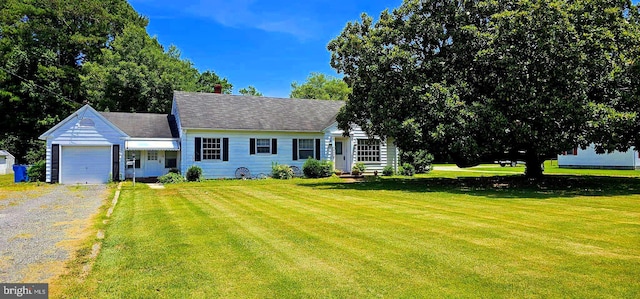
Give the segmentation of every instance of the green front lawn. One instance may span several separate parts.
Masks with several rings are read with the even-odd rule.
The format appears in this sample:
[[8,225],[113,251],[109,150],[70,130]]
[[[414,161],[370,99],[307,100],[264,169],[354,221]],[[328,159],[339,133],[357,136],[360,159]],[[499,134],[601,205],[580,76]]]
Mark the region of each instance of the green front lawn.
[[417,298],[452,297],[637,298],[640,293],[640,181],[636,178],[566,178],[567,185],[548,182],[537,185],[522,179],[496,178],[472,178],[460,180],[440,178],[437,172],[429,178],[406,179],[396,178],[357,183],[345,183],[337,179],[277,181],[214,181],[168,185],[164,190],[153,190],[142,184],[124,186],[120,200],[107,228],[102,250],[87,277],[78,280],[81,264],[73,265],[70,274],[51,284],[60,297],[161,298],[257,298],[396,297]]

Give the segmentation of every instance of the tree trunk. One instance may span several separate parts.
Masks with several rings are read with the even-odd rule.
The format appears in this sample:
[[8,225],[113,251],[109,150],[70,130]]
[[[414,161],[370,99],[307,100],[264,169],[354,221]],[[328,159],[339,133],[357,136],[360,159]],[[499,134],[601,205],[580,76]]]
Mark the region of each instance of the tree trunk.
[[525,157],[526,166],[525,173],[526,178],[539,178],[543,177],[543,168],[542,164],[543,162],[541,158],[540,158],[535,150],[528,150]]

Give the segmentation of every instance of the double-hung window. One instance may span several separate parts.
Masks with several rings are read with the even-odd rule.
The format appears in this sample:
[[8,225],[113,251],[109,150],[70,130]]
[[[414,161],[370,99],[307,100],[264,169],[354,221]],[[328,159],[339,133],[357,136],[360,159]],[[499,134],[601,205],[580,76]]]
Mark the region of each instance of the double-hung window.
[[221,160],[221,138],[202,138],[202,160]]
[[270,154],[271,152],[271,139],[256,139],[256,150],[258,154]]
[[268,154],[273,155],[277,155],[277,139],[261,138],[250,138],[249,147],[249,151],[250,155],[260,154],[264,155]]
[[376,139],[372,140],[368,139],[358,139],[357,142],[356,155],[357,153],[357,162],[380,162],[380,140]]
[[178,152],[174,151],[166,151],[165,154],[165,168],[173,168],[177,167],[177,162]]
[[298,155],[299,159],[315,158],[314,145],[314,139],[299,139],[298,142]]

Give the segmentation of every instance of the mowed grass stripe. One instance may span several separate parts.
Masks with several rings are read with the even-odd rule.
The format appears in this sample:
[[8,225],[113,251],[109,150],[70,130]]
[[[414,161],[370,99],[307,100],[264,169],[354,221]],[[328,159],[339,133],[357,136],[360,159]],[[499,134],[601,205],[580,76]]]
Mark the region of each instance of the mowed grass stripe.
[[107,239],[94,269],[87,279],[89,285],[100,283],[98,287],[79,287],[69,292],[74,295],[90,289],[101,297],[194,297],[198,298],[265,297],[621,297],[638,297],[640,288],[637,278],[640,274],[640,196],[633,194],[614,196],[567,196],[548,194],[542,197],[519,190],[514,193],[508,190],[461,193],[456,190],[432,190],[411,182],[345,184],[330,180],[259,181],[220,181],[172,185],[163,190],[127,187],[107,231]]
[[[540,240],[540,242],[535,242],[533,243],[538,243],[544,244],[548,243],[544,241],[546,240]],[[531,236],[525,235],[521,237],[529,238]],[[526,246],[529,247],[531,246]]]
[[[376,247],[367,244],[366,240],[361,238],[357,238],[351,233],[345,233],[335,229],[317,229],[324,227],[318,221],[312,221],[313,229],[306,228],[301,230],[305,221],[293,220],[290,213],[286,212],[282,215],[270,216],[268,223],[272,224],[282,222],[278,219],[286,219],[286,221],[295,221],[297,225],[286,225],[283,232],[279,232],[279,234],[285,234],[289,245],[286,247],[295,248],[289,251],[303,256],[316,255],[320,254],[327,263],[337,264],[337,267],[343,267],[358,263],[366,263],[370,269],[377,260],[383,261],[386,259],[377,259],[369,257],[365,260],[359,258],[368,252],[374,252]],[[323,233],[327,234],[333,232],[340,232],[337,240],[334,236],[331,240],[323,242],[320,238],[308,238],[309,234],[317,235],[317,233]],[[359,245],[365,248],[360,252],[353,252],[353,245]],[[240,207],[244,211],[252,208],[247,205],[241,205],[239,201],[234,204]],[[338,247],[344,238],[348,238],[349,246]],[[332,258],[338,248],[338,257],[349,257],[349,259],[340,259]],[[300,240],[304,240],[304,247],[297,247]],[[404,269],[398,268],[395,272],[400,273],[405,272]],[[394,272],[387,268],[380,270],[389,273]],[[260,202],[251,198],[251,203]],[[331,247],[323,246],[326,244],[333,244]],[[262,220],[266,217],[257,217]],[[278,224],[273,226],[281,227]],[[325,239],[329,239],[328,235]],[[346,255],[344,251],[348,251]]]
[[[260,202],[258,201],[254,201],[254,199],[249,196],[248,197],[246,194],[240,198],[244,198],[248,200],[250,197],[251,199],[252,204],[254,202]],[[243,206],[245,210],[247,207],[246,205]],[[237,202],[246,202],[244,201],[240,201],[240,200]],[[229,191],[228,189],[227,192]],[[280,217],[275,217],[278,218]],[[397,222],[396,224],[398,224]]]
[[[286,235],[286,248],[294,248],[298,251],[304,251],[313,246],[313,242],[318,240],[309,240],[308,235],[308,229],[304,231],[300,229],[302,223],[298,221],[296,225],[286,225],[284,230]],[[274,227],[280,227],[278,222],[286,217],[287,221],[292,221],[291,215],[277,216],[261,217],[257,216],[254,218],[262,219],[266,219],[265,223]],[[355,262],[362,253],[352,253],[346,256],[355,257],[349,260],[339,259],[334,259],[333,264],[338,263],[338,265],[346,265]],[[330,251],[334,251],[336,249],[328,250],[325,245],[325,250],[318,252],[309,252],[309,254],[303,254],[299,253],[299,255],[303,257],[316,255],[320,253],[323,257],[328,256],[333,256]],[[270,240],[274,237],[266,233],[254,233],[254,235],[261,236],[267,236],[265,239]],[[247,211],[250,206],[238,204],[237,201],[234,205],[239,206],[241,211]],[[334,240],[330,240],[321,245],[329,244],[333,244],[332,247],[335,247],[336,241]],[[306,240],[304,247],[299,247],[297,246],[300,240]],[[251,203],[260,202],[259,200],[251,198],[241,201],[250,201]],[[350,240],[354,240],[353,236],[348,235],[350,234],[341,233],[342,237],[350,237]],[[371,248],[373,246],[364,246],[368,247],[368,251],[376,251]],[[334,229],[326,230],[323,232],[339,231]],[[314,222],[314,227],[321,227],[321,226]],[[358,245],[363,242],[356,242],[352,244]],[[236,221],[249,221],[244,219],[240,219]],[[332,262],[325,258],[326,263]],[[344,256],[342,251],[340,251],[340,256]],[[370,258],[368,262],[372,264],[371,260],[375,260]],[[397,271],[405,272],[403,268]],[[315,251],[312,247],[310,251]],[[283,234],[283,232],[278,232],[279,234]],[[315,246],[319,248],[324,246]]]
[[[201,256],[193,260],[193,266],[202,272],[212,271],[211,280],[218,288],[220,292],[214,295],[224,297],[237,297],[243,294],[260,292],[260,290],[269,290],[268,285],[272,284],[274,280],[283,280],[282,276],[269,265],[263,262],[265,259],[246,249],[253,240],[245,235],[237,233],[237,228],[224,217],[219,217],[201,205],[197,204],[197,200],[186,200],[185,194],[180,193],[179,198],[184,201],[190,213],[184,213],[181,218],[188,222],[191,234],[188,238],[193,246],[191,251]],[[185,272],[185,276],[193,276],[193,272]],[[238,284],[237,281],[246,281],[251,283]],[[211,235],[218,237],[212,241]],[[270,291],[261,295],[268,296]],[[185,256],[193,256],[193,253]]]
[[[268,228],[273,227],[277,224],[268,217],[264,217],[238,205],[238,201],[256,201],[258,199],[242,197],[235,194],[234,198],[229,198],[228,194],[232,194],[227,188],[220,190],[215,190],[206,191],[211,195],[210,200],[195,200],[204,207],[212,210],[212,215],[227,215],[223,217],[231,222],[231,230],[238,236],[251,236],[245,240],[244,249],[255,254],[250,259],[265,260],[271,260],[272,268],[280,271],[280,279],[275,279],[270,287],[285,293],[289,290],[305,290],[304,284],[317,284],[322,282],[336,284],[342,282],[335,279],[335,275],[322,275],[322,268],[328,268],[327,273],[335,273],[336,269],[331,267],[316,259],[311,255],[304,255],[297,251],[297,242],[292,241],[295,229],[291,226],[285,226],[286,235],[282,233],[282,229],[276,231]],[[323,288],[308,288],[313,294],[317,295]],[[344,291],[352,292],[346,281]],[[299,242],[307,237],[297,236]],[[301,275],[307,271],[309,275]],[[296,252],[292,256],[291,252]]]
[[[213,218],[225,219],[227,226],[227,231],[231,237],[230,242],[237,245],[237,249],[246,253],[246,257],[242,260],[251,263],[261,263],[264,261],[273,261],[273,265],[268,265],[263,268],[273,270],[284,270],[279,272],[271,273],[261,273],[264,280],[265,286],[262,290],[271,290],[283,292],[300,289],[298,286],[300,282],[290,279],[296,275],[289,275],[285,266],[296,262],[288,256],[283,254],[279,249],[285,245],[275,236],[257,226],[246,225],[247,218],[242,217],[247,212],[240,210],[236,211],[228,209],[224,203],[228,201],[236,201],[235,196],[228,196],[233,193],[226,189],[221,190],[210,190],[204,191],[209,194],[211,199],[206,204],[194,197],[194,202],[201,208],[208,211]],[[188,194],[190,191],[184,191]],[[238,280],[232,280],[233,283]]]

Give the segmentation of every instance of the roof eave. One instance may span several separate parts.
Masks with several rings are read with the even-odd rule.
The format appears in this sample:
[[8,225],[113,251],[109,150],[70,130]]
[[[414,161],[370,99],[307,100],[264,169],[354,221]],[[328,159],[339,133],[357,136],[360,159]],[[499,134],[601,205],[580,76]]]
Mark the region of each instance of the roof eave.
[[217,128],[209,128],[187,127],[182,127],[183,130],[199,130],[222,131],[226,131],[249,132],[273,132],[304,133],[323,133],[324,130],[283,130],[271,129],[267,130],[263,129],[239,129]]

